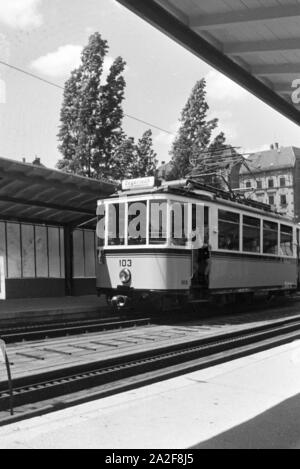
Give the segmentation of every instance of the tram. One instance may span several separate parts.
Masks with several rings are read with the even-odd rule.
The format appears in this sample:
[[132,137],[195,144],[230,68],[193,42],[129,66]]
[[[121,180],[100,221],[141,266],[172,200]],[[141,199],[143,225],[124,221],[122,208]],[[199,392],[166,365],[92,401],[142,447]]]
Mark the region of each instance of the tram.
[[161,309],[174,305],[182,305],[190,302],[220,301],[226,302],[251,296],[258,292],[280,295],[297,290],[299,283],[299,226],[291,220],[273,212],[268,205],[238,197],[232,193],[206,186],[192,179],[156,184],[154,177],[123,182],[122,189],[108,198],[98,201],[97,216],[97,290],[99,295],[106,295],[108,302],[120,310],[129,306]]

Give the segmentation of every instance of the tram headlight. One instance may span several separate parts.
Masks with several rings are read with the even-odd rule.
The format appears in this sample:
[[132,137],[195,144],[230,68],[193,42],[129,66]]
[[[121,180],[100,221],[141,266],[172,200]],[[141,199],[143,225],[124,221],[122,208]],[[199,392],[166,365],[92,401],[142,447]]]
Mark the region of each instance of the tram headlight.
[[120,273],[120,275],[119,276],[122,283],[125,284],[129,283],[131,280],[131,273],[129,269],[123,269]]

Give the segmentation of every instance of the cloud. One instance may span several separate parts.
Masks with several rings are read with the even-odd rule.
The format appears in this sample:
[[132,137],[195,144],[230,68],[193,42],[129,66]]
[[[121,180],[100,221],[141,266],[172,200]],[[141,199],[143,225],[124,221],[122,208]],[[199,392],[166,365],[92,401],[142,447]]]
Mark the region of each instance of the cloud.
[[230,143],[237,138],[238,134],[236,122],[234,120],[234,116],[232,112],[228,110],[213,110],[215,111],[210,111],[207,117],[208,121],[218,117],[218,127],[214,131],[211,138],[215,138],[220,132],[224,132],[224,133],[229,144]]
[[[81,64],[81,55],[83,48],[81,45],[75,45],[69,44],[67,45],[61,46],[55,51],[38,58],[31,63],[32,68],[39,73],[53,78],[56,77],[64,77]],[[105,79],[114,60],[111,56],[107,56],[104,61],[103,72],[103,77]]]
[[41,74],[47,75],[51,77],[62,77],[68,74],[75,68],[79,66],[81,62],[81,58],[82,46],[78,45],[66,45],[60,47],[54,52],[49,53],[35,60],[31,63],[31,67]]
[[212,70],[207,74],[205,78],[207,83],[207,89],[206,87],[208,101],[229,101],[245,99],[248,95],[247,91],[225,76],[218,72]]
[[3,23],[8,26],[14,28],[21,28],[36,27],[40,26],[43,22],[42,15],[38,11],[38,7],[42,0],[0,0],[0,23]]
[[180,127],[180,123],[181,122],[177,121],[170,126],[170,131],[173,134],[169,134],[165,132],[161,131],[155,136],[153,140],[155,144],[159,144],[164,145],[171,147],[175,139],[177,133]]
[[259,146],[253,147],[249,147],[244,150],[245,153],[250,154],[255,153],[259,153],[265,151],[270,150],[270,145],[268,144],[264,144]]

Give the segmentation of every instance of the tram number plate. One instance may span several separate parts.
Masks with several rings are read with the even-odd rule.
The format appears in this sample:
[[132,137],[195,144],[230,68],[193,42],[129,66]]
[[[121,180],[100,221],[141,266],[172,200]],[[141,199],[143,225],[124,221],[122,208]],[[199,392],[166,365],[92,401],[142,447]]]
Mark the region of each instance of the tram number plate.
[[132,267],[132,260],[128,259],[123,259],[119,261],[120,268],[121,267],[125,268],[128,267],[128,268]]

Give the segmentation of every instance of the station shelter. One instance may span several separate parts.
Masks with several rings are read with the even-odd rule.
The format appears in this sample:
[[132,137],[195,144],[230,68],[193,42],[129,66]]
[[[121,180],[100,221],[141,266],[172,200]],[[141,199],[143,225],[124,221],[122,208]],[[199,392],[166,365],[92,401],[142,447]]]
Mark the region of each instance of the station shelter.
[[95,278],[96,255],[95,218],[98,199],[109,195],[115,190],[114,184],[70,174],[36,165],[0,158],[0,299],[43,298],[71,296],[92,295],[96,293]]

